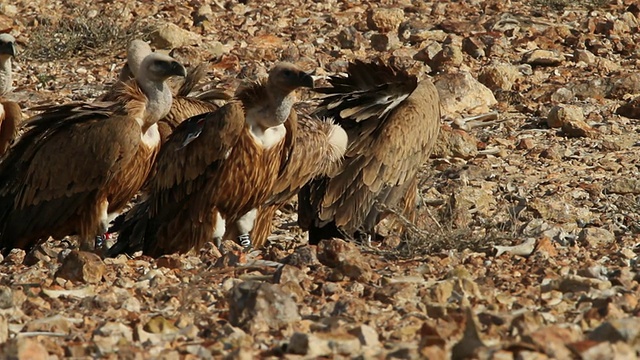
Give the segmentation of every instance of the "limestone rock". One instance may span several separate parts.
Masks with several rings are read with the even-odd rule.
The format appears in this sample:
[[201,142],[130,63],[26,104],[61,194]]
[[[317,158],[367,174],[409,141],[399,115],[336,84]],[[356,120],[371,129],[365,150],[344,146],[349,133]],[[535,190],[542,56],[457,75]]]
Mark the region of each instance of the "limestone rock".
[[364,282],[369,281],[372,277],[372,271],[370,266],[365,260],[357,248],[351,243],[338,239],[321,240],[318,246],[318,260],[327,266],[334,268],[342,274],[355,280]]
[[289,340],[288,351],[294,354],[304,355],[309,358],[329,356],[333,354],[350,355],[356,355],[361,349],[361,345],[360,341],[356,336],[349,334],[320,333],[314,334],[295,332]]
[[443,74],[436,77],[435,84],[439,92],[441,100],[441,108],[444,115],[454,117],[458,114],[466,112],[481,113],[488,112],[490,107],[496,104],[497,101],[491,90],[477,80],[468,72],[463,71],[453,73]]
[[523,77],[517,66],[506,64],[496,64],[483,68],[479,75],[478,80],[492,90],[499,90],[497,89],[508,91],[512,89],[514,84]]
[[201,42],[200,36],[197,34],[184,29],[170,22],[166,22],[158,25],[150,34],[150,44],[154,47],[161,49],[170,49],[188,45],[193,45]]
[[232,325],[239,327],[250,333],[266,331],[273,329],[278,329],[290,323],[300,319],[297,306],[289,294],[282,290],[279,285],[250,281],[246,281],[238,284],[232,288],[227,297],[229,305],[229,320]]
[[552,66],[561,64],[565,59],[563,55],[558,53],[554,51],[538,49],[534,49],[525,53],[522,58],[522,62],[527,64],[534,65]]
[[579,233],[578,238],[582,243],[588,245],[592,247],[604,246],[608,246],[615,242],[615,235],[608,230],[603,228],[596,228],[590,227],[584,229]]
[[67,280],[84,283],[97,283],[101,281],[106,270],[106,266],[102,260],[97,254],[88,252],[74,250],[65,258],[61,266],[57,272],[55,277],[60,277]]
[[367,23],[370,29],[375,30],[382,32],[390,32],[397,31],[401,22],[404,20],[404,11],[399,8],[376,8],[368,10]]

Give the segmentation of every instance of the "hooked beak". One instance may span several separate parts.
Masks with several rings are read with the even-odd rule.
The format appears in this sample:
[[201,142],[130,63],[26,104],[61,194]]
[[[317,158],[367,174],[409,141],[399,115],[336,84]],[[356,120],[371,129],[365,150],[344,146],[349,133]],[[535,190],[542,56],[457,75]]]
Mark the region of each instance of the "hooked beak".
[[300,72],[300,79],[299,77],[300,82],[300,86],[309,88],[313,89],[314,87],[314,80],[311,74],[304,72]]
[[184,77],[187,75],[185,67],[183,65],[176,61],[172,61],[170,65],[170,67],[169,74],[172,75]]
[[7,42],[5,43],[1,43],[0,46],[0,54],[6,54],[12,56],[10,57],[15,57],[16,51],[15,44],[12,42]]

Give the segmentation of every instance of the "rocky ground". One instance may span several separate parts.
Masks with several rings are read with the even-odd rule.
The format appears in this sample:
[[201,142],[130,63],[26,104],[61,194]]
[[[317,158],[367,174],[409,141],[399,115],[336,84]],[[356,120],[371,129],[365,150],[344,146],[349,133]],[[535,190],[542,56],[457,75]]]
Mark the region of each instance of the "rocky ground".
[[381,57],[435,80],[442,96],[443,134],[431,163],[423,167],[421,216],[415,225],[398,222],[410,230],[408,238],[398,239],[390,222],[379,226],[386,240],[362,246],[333,240],[306,247],[304,236],[295,226],[295,202],[280,213],[270,247],[262,252],[243,253],[227,244],[226,255],[211,247],[187,256],[102,259],[67,249],[67,242],[52,241],[31,254],[16,250],[0,262],[0,350],[5,358],[30,359],[76,358],[171,359],[331,358],[636,359],[640,349],[638,241],[640,201],[637,119],[640,115],[640,47],[640,8],[632,1],[566,1],[562,0],[429,2],[404,0],[256,1],[190,1],[89,3],[77,1],[0,1],[0,28],[11,32],[20,42],[12,97],[26,109],[37,104],[95,99],[116,79],[128,40],[143,36],[159,51],[168,51],[188,66],[207,61],[211,84],[233,90],[239,79],[258,77],[277,59],[291,60],[320,75],[343,70],[348,59]]

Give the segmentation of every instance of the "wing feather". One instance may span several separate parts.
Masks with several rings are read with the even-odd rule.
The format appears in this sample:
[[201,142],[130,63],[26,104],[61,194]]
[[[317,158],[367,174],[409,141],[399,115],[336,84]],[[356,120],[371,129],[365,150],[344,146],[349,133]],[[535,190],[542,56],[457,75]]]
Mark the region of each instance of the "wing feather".
[[[64,112],[73,108],[66,107],[50,109],[45,115],[35,117],[25,125],[30,128],[10,150],[0,166],[0,183],[4,184],[0,191],[0,239],[1,247],[8,249],[15,247],[29,247],[29,242],[48,234],[55,227],[54,233],[66,234],[74,229],[66,224],[81,215],[83,203],[95,204],[95,197],[99,189],[115,176],[134,151],[141,131],[132,127],[122,115],[111,118],[104,113],[90,111],[83,113],[77,110]],[[109,146],[104,146],[104,139],[110,139]]]
[[375,224],[376,202],[399,201],[395,187],[406,189],[408,181],[414,178],[420,165],[427,160],[440,128],[439,100],[437,91],[431,82],[425,81],[418,84],[417,79],[398,69],[378,63],[365,63],[357,61],[349,65],[347,76],[334,76],[329,81],[333,87],[318,89],[324,94],[316,113],[323,116],[332,116],[348,131],[350,142],[341,170],[332,177],[308,185],[302,206],[307,228],[313,227],[308,218],[315,211],[315,224],[322,227],[332,221],[340,228],[351,235],[358,230],[371,231]]
[[[236,143],[244,126],[244,110],[240,102],[234,101],[213,112],[197,115],[182,122],[169,137],[158,155],[156,172],[149,182],[150,195],[146,200],[138,204],[118,221],[118,224],[108,231],[120,231],[117,244],[108,252],[111,256],[124,252],[132,252],[142,249],[153,256],[179,250],[187,250],[195,244],[175,244],[176,238],[189,238],[177,236],[173,239],[167,239],[167,243],[158,242],[158,233],[164,228],[181,224],[188,219],[195,223],[214,222],[215,210],[209,205],[203,192],[209,183],[214,182],[221,164],[229,155]],[[210,231],[206,225],[200,229],[185,229],[189,231]],[[181,211],[186,205],[191,211]],[[176,214],[182,217],[176,221]],[[185,139],[190,139],[186,145]],[[176,231],[169,231],[175,235]]]

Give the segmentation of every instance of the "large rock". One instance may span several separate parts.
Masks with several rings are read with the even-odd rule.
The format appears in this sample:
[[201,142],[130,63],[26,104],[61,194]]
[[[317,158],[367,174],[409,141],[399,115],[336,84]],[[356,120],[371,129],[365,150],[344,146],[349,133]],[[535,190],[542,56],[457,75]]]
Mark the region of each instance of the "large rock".
[[55,276],[68,280],[84,283],[97,283],[101,281],[106,270],[106,266],[97,254],[88,252],[74,250],[64,259],[62,264]]
[[162,49],[170,49],[188,45],[193,45],[201,42],[200,36],[197,34],[181,28],[173,23],[166,22],[158,25],[150,34],[150,44],[154,47]]
[[370,29],[375,30],[382,32],[388,32],[397,31],[401,22],[404,20],[404,11],[399,8],[377,8],[369,10],[367,19],[367,23]]
[[585,228],[579,233],[578,238],[582,243],[588,245],[592,247],[605,247],[610,245],[615,242],[615,235],[607,229],[601,228],[597,228],[594,227],[590,228]]
[[463,130],[453,129],[447,125],[442,125],[437,141],[431,155],[432,158],[456,158],[469,159],[474,157],[478,154],[477,144],[477,140],[474,136]]
[[254,333],[266,331],[271,329],[276,330],[292,322],[300,320],[297,306],[290,295],[286,292],[278,285],[251,281],[247,281],[236,285],[232,288],[227,297],[229,305],[229,321],[233,326],[237,326],[250,333]]
[[358,337],[350,334],[336,333],[326,333],[310,334],[298,332],[292,335],[289,341],[288,350],[290,353],[304,355],[309,358],[329,356],[337,354],[350,355],[356,355],[361,349],[361,343]]
[[491,65],[483,69],[480,73],[478,80],[492,90],[499,90],[510,91],[515,83],[522,78],[522,75],[516,66],[509,64],[494,64],[496,65]]
[[0,358],[4,359],[27,360],[46,360],[50,359],[47,349],[36,339],[25,337],[21,337],[16,339],[15,338],[3,343],[0,349]]
[[335,269],[345,276],[361,282],[365,282],[371,280],[372,276],[372,270],[369,264],[368,264],[354,244],[338,239],[321,240],[318,246],[318,259],[325,265]]
[[535,49],[525,53],[522,58],[522,62],[534,65],[552,66],[561,64],[565,59],[564,55],[558,53],[554,51],[548,50],[539,49]]
[[468,71],[461,71],[456,73],[448,73],[437,76],[435,83],[439,93],[443,115],[453,117],[466,112],[475,113],[481,113],[488,112],[491,106],[495,105],[497,102],[491,90],[477,80]]

